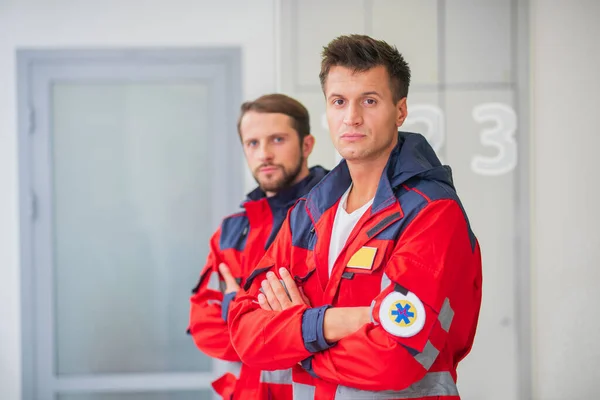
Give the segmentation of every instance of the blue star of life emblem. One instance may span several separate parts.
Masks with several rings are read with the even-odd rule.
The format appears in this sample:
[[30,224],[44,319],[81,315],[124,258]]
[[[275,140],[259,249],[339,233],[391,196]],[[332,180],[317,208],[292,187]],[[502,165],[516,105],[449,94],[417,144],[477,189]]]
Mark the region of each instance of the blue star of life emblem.
[[400,301],[395,304],[395,309],[392,310],[391,313],[395,318],[395,322],[398,324],[403,323],[407,325],[411,325],[411,319],[415,317],[415,313],[411,311],[411,304],[407,302],[403,306]]

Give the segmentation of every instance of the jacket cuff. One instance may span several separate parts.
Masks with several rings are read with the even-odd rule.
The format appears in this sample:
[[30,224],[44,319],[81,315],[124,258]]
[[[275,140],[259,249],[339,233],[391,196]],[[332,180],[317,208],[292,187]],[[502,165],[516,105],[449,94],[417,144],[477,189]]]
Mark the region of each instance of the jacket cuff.
[[234,299],[237,293],[236,292],[232,292],[224,295],[221,305],[222,309],[221,311],[222,313],[222,319],[227,322],[227,317],[231,301]]
[[309,352],[314,353],[326,350],[334,345],[329,343],[325,340],[323,329],[325,311],[332,306],[329,305],[325,305],[318,308],[310,308],[304,311],[302,318],[302,334],[305,347]]

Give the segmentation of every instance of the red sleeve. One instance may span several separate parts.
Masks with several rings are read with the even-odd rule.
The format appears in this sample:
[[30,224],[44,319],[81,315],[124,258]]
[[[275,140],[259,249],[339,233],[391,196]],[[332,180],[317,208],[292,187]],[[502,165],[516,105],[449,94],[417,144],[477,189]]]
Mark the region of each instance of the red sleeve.
[[242,361],[250,366],[264,370],[277,370],[290,368],[311,354],[305,348],[302,335],[302,318],[304,311],[309,307],[305,305],[295,306],[283,311],[266,311],[261,309],[257,302],[261,281],[265,279],[265,274],[269,271],[274,271],[279,278],[279,267],[288,267],[292,254],[291,233],[288,215],[282,226],[276,239],[249,278],[244,292],[240,292],[237,300],[231,305],[228,317],[232,342]]
[[209,356],[228,361],[241,361],[231,343],[227,322],[223,320],[221,304],[223,299],[223,294],[219,289],[219,277],[218,266],[222,259],[219,248],[220,228],[212,236],[210,242],[210,250],[205,267],[202,272],[197,286],[191,298],[190,319],[189,331],[197,347],[203,352]]
[[[471,285],[470,277],[477,277],[477,268],[481,268],[479,252],[473,250],[465,217],[459,205],[452,200],[439,200],[429,204],[410,224],[400,238],[392,256],[385,267],[385,273],[391,283],[375,300],[373,311],[373,323],[366,324],[360,330],[338,342],[334,347],[315,354],[311,361],[312,372],[324,380],[343,385],[365,390],[401,390],[422,379],[446,345],[454,313],[462,313],[463,309],[458,308],[466,302],[451,303],[448,299],[458,289],[473,288],[467,296],[477,297],[476,289]],[[400,337],[390,333],[383,326],[389,326],[389,321],[382,322],[378,316],[382,301],[395,290],[412,292],[423,304],[426,318],[424,326],[413,337]],[[456,284],[461,280],[470,282]],[[468,315],[472,315],[471,310],[466,310]],[[475,271],[464,271],[465,267]],[[480,307],[474,304],[468,307]]]

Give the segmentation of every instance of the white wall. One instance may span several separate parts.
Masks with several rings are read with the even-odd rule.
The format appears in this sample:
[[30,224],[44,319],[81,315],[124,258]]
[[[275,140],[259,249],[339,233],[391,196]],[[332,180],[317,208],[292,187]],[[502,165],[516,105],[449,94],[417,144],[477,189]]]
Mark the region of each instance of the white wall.
[[[594,157],[600,144],[597,116],[600,112],[600,43],[600,29],[595,23],[600,16],[600,3],[596,0],[531,0],[532,84],[531,122],[532,196],[532,299],[533,386],[535,399],[546,400],[596,398],[600,379],[600,321],[595,308],[600,302],[600,239],[599,178]],[[274,32],[274,0],[202,1],[198,0],[148,1],[141,0],[92,2],[78,2],[74,0],[10,0],[0,2],[0,400],[18,400],[20,395],[20,346],[17,169],[16,135],[15,48],[44,48],[162,46],[242,45],[244,50],[244,98],[251,98],[276,89],[276,72]]]
[[533,96],[532,100],[533,158],[532,191],[534,267],[532,273],[532,301],[534,320],[533,338],[534,348],[534,383],[535,399],[552,400],[594,399],[599,397],[600,381],[600,323],[598,308],[600,301],[600,210],[598,203],[600,196],[600,178],[597,158],[600,145],[600,134],[598,117],[600,108],[600,29],[598,22],[600,15],[600,3],[596,0],[534,0],[531,9],[533,50],[532,55],[532,74]]
[[17,175],[16,67],[15,52],[16,48],[107,48],[141,46],[210,46],[239,45],[243,47],[244,98],[253,98],[276,89],[274,26],[274,0],[221,0],[217,1],[185,0],[160,1],[132,0],[81,1],[69,0],[6,0],[0,2],[0,400],[16,400],[20,398],[20,278],[19,265]]

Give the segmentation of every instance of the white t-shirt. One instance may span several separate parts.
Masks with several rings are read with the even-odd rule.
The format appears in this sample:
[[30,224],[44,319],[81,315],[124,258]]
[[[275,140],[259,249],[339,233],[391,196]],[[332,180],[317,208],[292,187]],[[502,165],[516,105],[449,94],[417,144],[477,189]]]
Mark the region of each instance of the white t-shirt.
[[352,185],[352,183],[341,199],[337,209],[334,221],[329,249],[328,264],[329,275],[331,275],[333,267],[338,257],[345,245],[347,240],[355,226],[360,219],[367,210],[372,205],[374,198],[369,201],[360,208],[349,214],[346,211],[347,201]]

